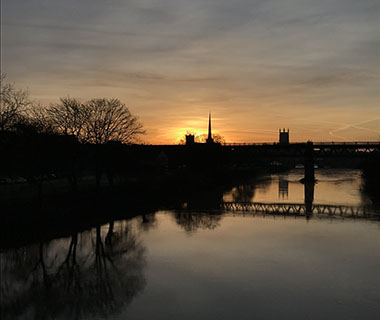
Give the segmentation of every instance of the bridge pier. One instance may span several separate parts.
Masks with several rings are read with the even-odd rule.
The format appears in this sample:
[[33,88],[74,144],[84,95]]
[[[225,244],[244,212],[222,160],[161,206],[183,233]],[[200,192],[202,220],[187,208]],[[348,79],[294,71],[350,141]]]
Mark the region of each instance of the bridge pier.
[[308,140],[305,151],[304,170],[305,170],[303,182],[307,183],[310,182],[315,182],[314,162],[314,149],[313,142],[309,141]]
[[306,217],[308,217],[313,214],[313,209],[314,191],[314,182],[305,182],[304,185],[304,197],[305,209]]

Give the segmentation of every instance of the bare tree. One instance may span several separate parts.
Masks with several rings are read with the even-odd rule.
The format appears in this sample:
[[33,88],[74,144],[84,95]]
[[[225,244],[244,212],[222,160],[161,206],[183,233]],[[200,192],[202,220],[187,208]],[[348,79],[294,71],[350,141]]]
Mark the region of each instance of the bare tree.
[[9,130],[13,129],[15,124],[19,122],[23,118],[23,114],[32,103],[29,97],[29,92],[26,90],[16,89],[13,84],[5,82],[5,75],[0,75],[1,84],[0,99],[0,130]]
[[127,107],[118,99],[92,99],[86,103],[86,107],[89,117],[85,127],[85,134],[88,141],[95,144],[103,144],[112,141],[119,141],[125,143],[131,143],[137,136],[146,133],[142,125],[137,118],[132,115]]
[[27,124],[33,128],[36,132],[41,133],[45,133],[52,134],[57,133],[57,131],[51,118],[46,108],[38,104],[34,104],[33,107],[27,110],[25,120]]
[[55,130],[59,133],[66,135],[73,135],[78,138],[81,142],[87,142],[87,137],[84,131],[84,127],[88,125],[89,117],[88,108],[87,110],[86,106],[76,99],[74,98],[67,97],[63,98],[60,98],[60,103],[51,105],[50,107],[46,109],[47,119],[44,119],[50,121]]
[[65,135],[73,135],[77,137],[79,141],[97,144],[103,144],[112,141],[119,141],[125,143],[131,143],[138,135],[146,133],[137,118],[133,116],[125,105],[119,99],[93,99],[85,103],[81,103],[78,99],[68,97],[60,99],[60,103],[52,105],[46,110],[48,117],[56,131]]

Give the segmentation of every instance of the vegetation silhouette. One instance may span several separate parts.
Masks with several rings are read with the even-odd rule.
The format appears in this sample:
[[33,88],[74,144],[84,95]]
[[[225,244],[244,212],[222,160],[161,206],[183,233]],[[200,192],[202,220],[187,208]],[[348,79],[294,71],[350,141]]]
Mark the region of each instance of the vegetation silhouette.
[[[204,133],[205,134],[194,135],[194,142],[197,143],[205,143],[207,142],[208,134]],[[224,137],[221,135],[216,133],[212,133],[212,138],[215,143],[222,144],[226,142]],[[186,143],[186,136],[179,138],[179,144],[183,145],[184,144]],[[191,134],[191,132],[187,132],[187,135]]]
[[7,130],[11,130],[24,121],[25,113],[29,110],[33,103],[30,98],[28,90],[16,89],[14,84],[5,82],[5,75],[1,73],[0,78],[1,87],[0,94],[0,130],[3,131]]
[[71,135],[77,138],[80,143],[105,144],[111,141],[118,141],[126,144],[133,142],[137,136],[146,133],[142,125],[137,118],[132,115],[127,107],[118,99],[113,98],[109,99],[104,98],[100,99],[92,99],[83,103],[74,98],[67,97],[60,99],[60,103],[52,105],[44,109],[47,116],[47,121],[50,121],[55,132],[65,135]]
[[35,189],[39,190],[38,199],[42,196],[42,186],[47,179],[59,177],[67,179],[72,190],[77,191],[79,179],[94,172],[97,191],[104,173],[111,187],[114,184],[114,167],[118,165],[117,155],[111,159],[115,149],[111,144],[130,144],[138,140],[139,136],[146,132],[139,121],[119,99],[94,99],[84,102],[69,97],[61,98],[59,103],[44,107],[29,99],[29,91],[16,89],[14,85],[6,82],[3,74],[1,80],[0,133],[0,152],[5,155],[0,160],[0,183],[16,182],[22,178],[33,184]]

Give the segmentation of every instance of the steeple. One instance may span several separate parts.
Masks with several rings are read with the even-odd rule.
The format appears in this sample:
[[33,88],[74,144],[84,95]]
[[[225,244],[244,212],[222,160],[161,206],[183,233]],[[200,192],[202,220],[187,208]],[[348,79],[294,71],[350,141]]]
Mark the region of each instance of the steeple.
[[214,142],[212,137],[211,122],[211,111],[209,114],[209,118],[208,133],[208,137],[206,141],[208,143],[212,143]]

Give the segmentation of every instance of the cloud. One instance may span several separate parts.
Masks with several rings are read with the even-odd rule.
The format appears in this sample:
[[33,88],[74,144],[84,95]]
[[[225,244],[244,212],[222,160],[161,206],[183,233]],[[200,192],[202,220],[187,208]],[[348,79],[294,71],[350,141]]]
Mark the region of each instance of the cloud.
[[[66,0],[11,0],[3,3],[3,20],[2,67],[12,81],[30,88],[35,97],[45,101],[67,94],[85,99],[94,95],[117,96],[134,106],[154,134],[158,130],[156,124],[170,118],[173,124],[182,112],[189,117],[201,116],[211,108],[226,117],[230,114],[230,122],[239,128],[243,136],[251,126],[287,126],[302,129],[302,135],[315,134],[319,124],[321,138],[334,128],[327,128],[320,123],[334,116],[337,123],[342,116],[347,124],[364,121],[364,114],[374,117],[378,115],[379,83],[378,60],[380,49],[378,22],[379,4],[377,0],[238,0],[234,1],[220,0],[129,0]],[[315,117],[319,121],[316,129],[312,121]],[[304,118],[304,127],[298,123],[299,118]],[[367,130],[369,139],[374,136]],[[355,128],[349,127],[354,134]]]

